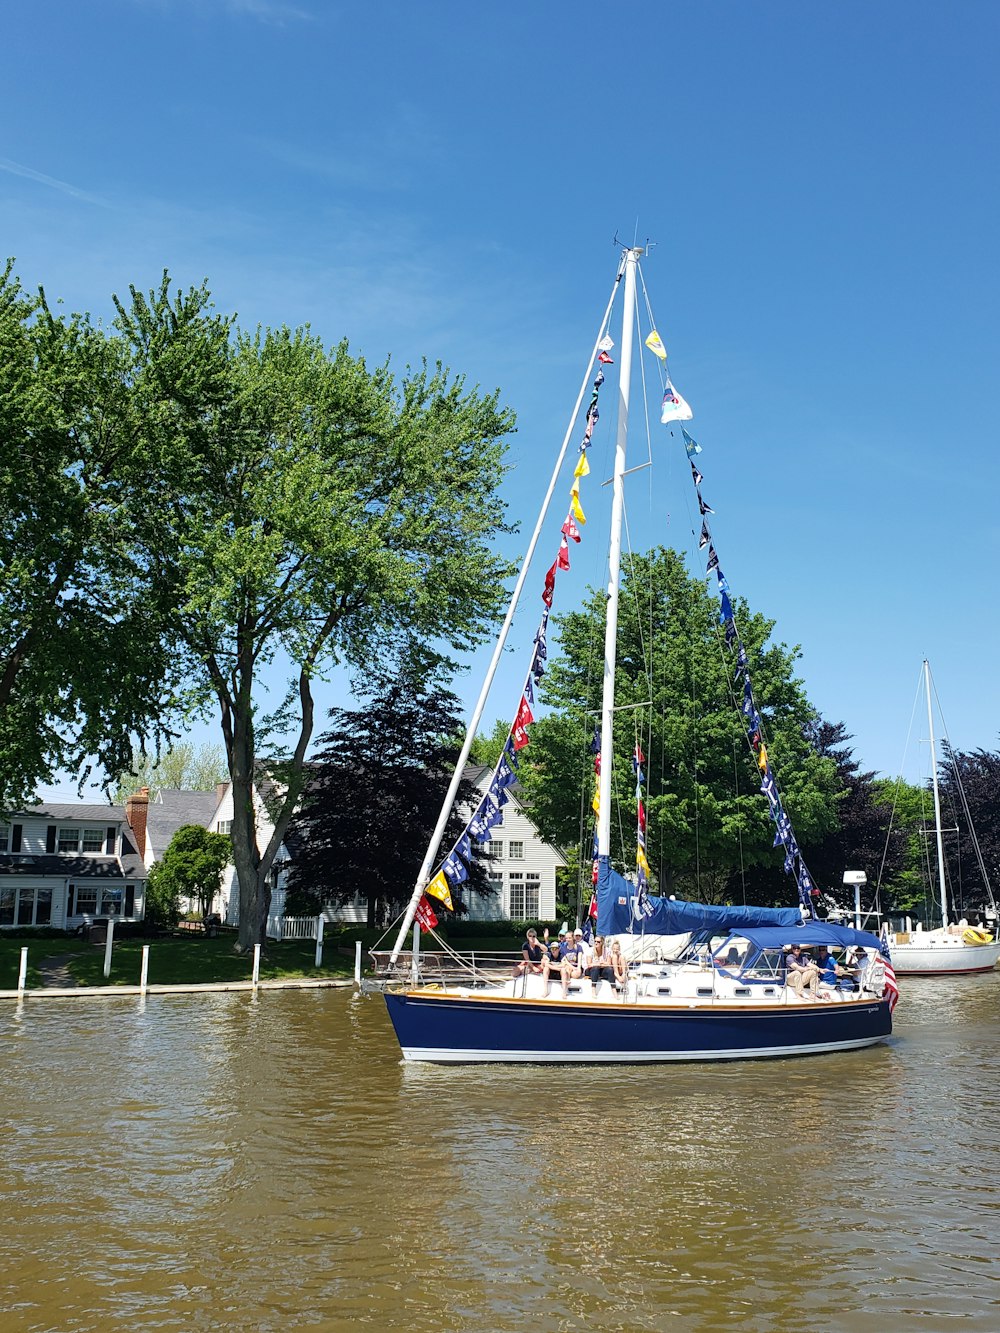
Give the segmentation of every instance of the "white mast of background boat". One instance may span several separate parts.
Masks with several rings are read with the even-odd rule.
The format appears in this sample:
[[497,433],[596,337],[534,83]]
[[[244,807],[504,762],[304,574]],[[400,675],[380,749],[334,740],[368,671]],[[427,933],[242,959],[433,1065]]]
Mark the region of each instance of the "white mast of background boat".
[[925,685],[931,759],[938,870],[942,925],[945,930],[948,926],[948,911],[939,787],[932,709],[929,663],[925,658],[923,664]]
[[612,748],[622,527],[624,503],[624,484],[636,284],[636,269],[639,257],[644,253],[643,248],[630,248],[625,255],[625,278],[621,345],[619,357],[619,400],[609,552],[609,572],[603,678],[598,830],[598,857],[610,857],[611,805],[613,754]]
[[[513,619],[576,423],[624,271],[626,278],[626,305],[630,331],[635,289],[635,263],[642,250],[629,250],[618,269],[612,290],[559,454],[556,460],[542,506],[516,581],[510,603],[476,705],[468,725],[464,742],[450,784],[391,953],[390,966],[395,965],[427,884],[441,845],[445,830]],[[627,407],[628,389],[623,373],[624,401]],[[632,365],[630,344],[627,353],[628,366]],[[619,512],[619,552],[621,520]],[[622,459],[625,450],[620,443]],[[610,727],[607,734],[610,746]],[[617,608],[617,587],[615,594]]]

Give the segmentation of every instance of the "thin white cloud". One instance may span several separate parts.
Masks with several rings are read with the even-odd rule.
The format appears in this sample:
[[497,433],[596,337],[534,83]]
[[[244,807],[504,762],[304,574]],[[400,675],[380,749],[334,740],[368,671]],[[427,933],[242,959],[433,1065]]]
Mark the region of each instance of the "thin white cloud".
[[0,170],[32,181],[82,201],[104,207],[110,206],[104,200],[69,183],[47,175],[34,169],[8,159],[0,157]]

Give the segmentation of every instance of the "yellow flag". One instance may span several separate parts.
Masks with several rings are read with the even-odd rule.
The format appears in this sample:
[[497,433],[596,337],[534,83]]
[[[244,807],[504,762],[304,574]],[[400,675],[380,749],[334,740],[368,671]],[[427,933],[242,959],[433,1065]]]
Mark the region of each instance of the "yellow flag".
[[599,789],[596,789],[592,800],[592,809],[595,816],[599,816],[600,812],[600,798]]
[[647,877],[650,875],[650,867],[644,851],[640,845],[637,849],[636,861],[638,868],[642,870]]
[[667,351],[657,331],[653,330],[645,340],[645,345],[660,359],[666,361],[667,357]]
[[579,482],[575,480],[571,493],[571,512],[579,523],[586,524],[586,518],[581,506],[579,498]]
[[768,763],[767,751],[765,745],[762,743],[760,747],[760,751],[757,760],[758,766],[761,772],[766,772]]
[[439,899],[449,911],[454,911],[449,885],[443,871],[439,871],[426,886],[425,893]]
[[590,474],[590,468],[588,458],[586,452],[581,452],[573,474],[576,479]]

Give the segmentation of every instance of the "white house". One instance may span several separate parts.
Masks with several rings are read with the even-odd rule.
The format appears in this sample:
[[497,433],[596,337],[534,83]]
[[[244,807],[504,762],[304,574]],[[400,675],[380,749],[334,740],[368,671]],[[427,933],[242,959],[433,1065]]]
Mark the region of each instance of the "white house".
[[[568,865],[566,858],[560,850],[542,838],[537,828],[522,808],[515,788],[502,812],[502,820],[492,831],[491,840],[484,846],[489,858],[489,877],[497,895],[487,900],[470,895],[469,918],[475,920],[553,920],[556,915],[556,871]],[[465,774],[477,787],[485,795],[494,771],[487,768],[469,768]]]
[[88,917],[113,917],[123,920],[143,919],[146,866],[143,858],[148,792],[131,797],[125,806],[77,803],[59,804],[44,802],[10,815],[0,822],[0,928],[43,926],[73,930]]
[[[485,850],[489,853],[489,877],[497,893],[489,900],[470,895],[468,906],[470,920],[552,920],[556,914],[556,871],[568,863],[561,851],[544,840],[521,806],[515,790]],[[213,794],[164,792],[169,803],[174,798],[205,796],[211,798],[204,808],[214,805],[204,822],[213,831],[229,835],[233,823],[233,801],[231,784],[222,783]],[[268,933],[284,913],[288,871],[296,852],[293,838],[280,846],[272,871],[272,894]],[[213,907],[228,925],[238,925],[239,898],[235,867],[230,864],[224,873],[220,894]],[[363,924],[367,919],[367,900],[361,891],[349,902],[326,909],[327,920]],[[254,789],[255,828],[258,848],[265,848],[275,830],[261,793]],[[465,775],[484,794],[492,776],[492,769],[469,767]],[[160,819],[165,833],[170,815],[157,816],[155,801],[149,806],[149,820]],[[175,826],[195,820],[183,818]]]

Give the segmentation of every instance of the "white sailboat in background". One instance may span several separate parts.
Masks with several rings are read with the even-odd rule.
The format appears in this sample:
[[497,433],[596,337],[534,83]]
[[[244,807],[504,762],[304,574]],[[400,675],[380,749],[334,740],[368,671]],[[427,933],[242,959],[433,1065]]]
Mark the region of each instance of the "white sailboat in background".
[[971,925],[966,921],[951,922],[950,917],[943,842],[943,835],[929,663],[925,658],[923,666],[929,733],[934,813],[934,826],[941,925],[934,928],[891,932],[887,929],[895,971],[902,975],[956,975],[991,971],[1000,959],[1000,941],[996,940],[997,908],[957,768],[955,775],[966,819],[990,905],[986,915],[993,930]]

